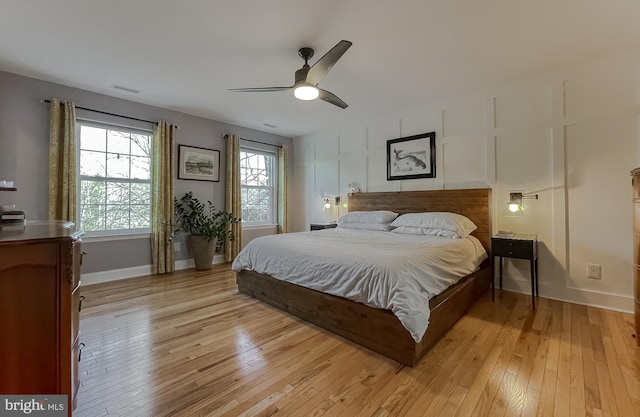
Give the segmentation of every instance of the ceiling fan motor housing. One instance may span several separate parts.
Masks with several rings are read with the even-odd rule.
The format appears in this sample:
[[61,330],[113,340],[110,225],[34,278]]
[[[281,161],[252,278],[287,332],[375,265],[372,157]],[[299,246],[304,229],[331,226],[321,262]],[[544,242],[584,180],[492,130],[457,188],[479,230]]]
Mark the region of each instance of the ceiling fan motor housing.
[[295,72],[295,83],[296,85],[300,83],[307,84],[306,81],[307,74],[310,68],[308,64],[308,60],[313,57],[314,53],[313,49],[309,47],[304,47],[299,49],[298,53],[301,58],[305,60],[305,63],[302,68],[301,68]]
[[295,84],[301,83],[305,83],[306,85],[306,80],[307,74],[309,70],[309,66],[305,64],[305,67],[298,69],[295,73]]
[[308,47],[302,47],[304,48],[300,48],[298,52],[299,56],[305,60],[305,64],[307,64],[306,60],[307,61],[314,56],[314,51],[312,48]]

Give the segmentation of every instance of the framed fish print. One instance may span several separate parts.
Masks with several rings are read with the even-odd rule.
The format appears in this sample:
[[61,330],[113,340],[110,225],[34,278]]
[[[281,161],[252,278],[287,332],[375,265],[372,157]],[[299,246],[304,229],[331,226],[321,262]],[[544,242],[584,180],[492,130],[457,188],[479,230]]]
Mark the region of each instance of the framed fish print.
[[421,134],[394,139],[387,141],[387,180],[399,180],[423,178],[436,178],[435,145],[435,132]]

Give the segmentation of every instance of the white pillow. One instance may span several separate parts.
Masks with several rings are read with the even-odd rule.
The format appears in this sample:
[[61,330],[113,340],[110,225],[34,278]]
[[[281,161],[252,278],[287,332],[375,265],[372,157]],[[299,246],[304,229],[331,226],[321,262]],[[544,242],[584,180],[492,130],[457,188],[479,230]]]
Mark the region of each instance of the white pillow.
[[383,210],[381,211],[355,211],[349,212],[343,215],[339,218],[337,222],[338,224],[347,223],[388,223],[393,221],[398,215],[397,213],[390,211]]
[[456,232],[448,230],[442,229],[422,228],[405,226],[401,226],[392,230],[393,233],[405,234],[416,235],[429,235],[450,238],[460,238],[461,236]]
[[352,229],[370,230],[375,231],[389,231],[391,228],[391,222],[385,223],[342,223],[338,224],[337,228]]
[[446,212],[428,212],[426,213],[409,213],[399,216],[392,223],[393,227],[409,226],[410,227],[447,230],[455,232],[461,237],[465,237],[475,230],[477,227],[473,222],[466,217],[458,214]]

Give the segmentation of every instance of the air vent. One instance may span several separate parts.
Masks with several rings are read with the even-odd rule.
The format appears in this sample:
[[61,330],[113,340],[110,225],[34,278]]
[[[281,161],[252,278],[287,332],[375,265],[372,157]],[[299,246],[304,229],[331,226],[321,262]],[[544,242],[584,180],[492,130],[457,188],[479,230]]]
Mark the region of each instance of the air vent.
[[137,90],[132,88],[113,84],[115,85],[112,85],[114,89],[118,89],[124,91],[135,94],[139,94],[141,90]]

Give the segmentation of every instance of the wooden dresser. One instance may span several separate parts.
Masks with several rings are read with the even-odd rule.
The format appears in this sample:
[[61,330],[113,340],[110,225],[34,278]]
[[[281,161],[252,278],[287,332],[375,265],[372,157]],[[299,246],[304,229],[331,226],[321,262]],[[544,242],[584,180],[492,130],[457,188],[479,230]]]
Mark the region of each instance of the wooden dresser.
[[633,212],[634,236],[633,240],[634,248],[633,254],[634,270],[634,289],[635,321],[636,341],[639,347],[640,345],[640,168],[636,168],[631,173],[632,177],[633,199]]
[[27,222],[24,227],[6,228],[0,230],[0,348],[0,394],[67,394],[69,399],[69,417],[73,408],[79,385],[78,364],[81,346],[79,339],[79,314],[81,299],[79,294],[81,253],[81,234],[72,223],[43,221],[39,222]]

